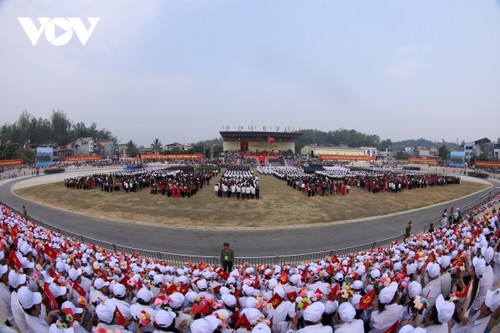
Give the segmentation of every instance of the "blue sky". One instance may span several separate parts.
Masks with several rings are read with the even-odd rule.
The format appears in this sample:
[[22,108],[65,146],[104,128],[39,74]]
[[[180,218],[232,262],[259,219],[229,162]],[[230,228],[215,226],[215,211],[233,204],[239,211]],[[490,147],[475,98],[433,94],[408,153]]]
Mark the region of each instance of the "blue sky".
[[[217,137],[223,125],[268,127],[315,128],[322,130],[352,129],[394,140],[425,137],[432,140],[469,141],[486,136],[495,141],[500,135],[498,128],[500,101],[500,2],[492,0],[409,1],[267,0],[146,0],[142,1],[114,0],[65,1],[47,0],[0,0],[0,92],[1,123],[16,121],[21,111],[26,110],[37,117],[49,118],[53,109],[62,109],[73,122],[97,122],[98,127],[110,130],[123,142],[131,140],[140,145],[148,145],[157,137],[163,142],[190,142]],[[37,17],[81,17],[87,25],[86,17],[101,17],[85,47],[75,37],[65,46],[53,46],[43,35],[33,47],[17,18],[22,16],[32,18],[38,27]]]

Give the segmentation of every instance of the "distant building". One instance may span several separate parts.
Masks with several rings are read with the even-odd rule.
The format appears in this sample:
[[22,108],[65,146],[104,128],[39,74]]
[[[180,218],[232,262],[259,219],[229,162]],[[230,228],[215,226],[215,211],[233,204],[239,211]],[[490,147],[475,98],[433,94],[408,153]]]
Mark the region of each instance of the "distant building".
[[495,144],[494,149],[494,159],[498,160],[499,158],[500,160],[500,144]]
[[189,150],[191,147],[191,145],[187,144],[186,145],[175,142],[170,144],[165,145],[167,151],[178,150]]
[[420,157],[424,158],[437,157],[438,155],[438,150],[435,148],[419,148],[418,150]]
[[483,138],[472,142],[464,143],[465,160],[468,161],[474,156],[474,157],[478,157],[482,154],[484,153],[486,144],[492,142],[487,138]]
[[93,138],[89,137],[85,138],[82,138],[78,139],[74,142],[75,154],[75,155],[80,156],[88,156],[94,154],[95,150],[95,142]]

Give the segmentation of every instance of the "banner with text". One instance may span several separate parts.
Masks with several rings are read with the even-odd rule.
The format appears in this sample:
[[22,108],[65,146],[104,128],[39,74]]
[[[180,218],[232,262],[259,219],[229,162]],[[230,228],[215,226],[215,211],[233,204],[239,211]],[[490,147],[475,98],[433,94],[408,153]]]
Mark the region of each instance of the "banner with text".
[[15,160],[0,160],[0,167],[20,166],[21,164],[22,166],[23,160],[21,159],[17,159]]
[[332,155],[320,155],[319,158],[321,160],[335,160],[354,161],[373,161],[374,159],[374,157],[364,156],[350,156]]
[[65,160],[67,162],[78,162],[95,161],[99,161],[101,157],[97,156],[72,156],[70,157],[66,157]]
[[142,160],[143,159],[202,159],[204,155],[200,154],[178,154],[164,155],[148,154],[145,154],[141,155]]
[[415,163],[434,164],[438,164],[439,160],[438,159],[424,158],[410,158],[409,157],[408,162]]
[[477,167],[487,167],[496,168],[500,168],[500,162],[484,161],[475,161],[474,166]]

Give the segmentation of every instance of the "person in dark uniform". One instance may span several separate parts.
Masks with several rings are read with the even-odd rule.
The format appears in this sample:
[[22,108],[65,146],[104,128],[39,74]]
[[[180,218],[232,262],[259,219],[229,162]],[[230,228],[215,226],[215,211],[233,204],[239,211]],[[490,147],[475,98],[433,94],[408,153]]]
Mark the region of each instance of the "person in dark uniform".
[[233,265],[234,261],[234,252],[229,243],[225,242],[223,242],[223,247],[221,251],[220,258],[221,264],[223,268],[226,272],[231,272],[232,270]]

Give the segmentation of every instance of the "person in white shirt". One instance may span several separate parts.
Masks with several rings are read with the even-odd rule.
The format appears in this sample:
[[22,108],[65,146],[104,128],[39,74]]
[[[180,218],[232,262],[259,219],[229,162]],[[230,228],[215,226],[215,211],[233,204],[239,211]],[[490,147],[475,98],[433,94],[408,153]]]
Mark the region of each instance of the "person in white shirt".
[[397,294],[398,286],[397,282],[392,282],[390,285],[382,289],[377,299],[373,301],[372,306],[374,309],[370,317],[370,327],[373,329],[369,332],[376,333],[383,332],[393,325],[397,321],[401,322],[404,312],[404,307],[398,304],[399,295]]
[[437,279],[439,276],[441,270],[439,264],[435,263],[429,263],[427,266],[426,271],[429,281],[425,284],[425,274],[422,274],[421,279],[421,284],[423,288],[421,294],[422,297],[426,298],[429,302],[429,306],[433,306],[438,296],[442,294],[441,287],[441,282]]
[[6,317],[6,325],[9,326],[15,324],[14,318],[12,313],[11,302],[11,293],[8,286],[8,281],[9,267],[6,265],[1,265],[0,268],[0,308]]
[[[324,303],[319,302],[315,302],[307,307],[304,311],[303,315],[304,323],[305,327],[295,332],[298,333],[332,333],[333,331],[332,326],[324,326],[321,322],[325,307]],[[292,322],[292,329],[296,327],[298,319],[296,315]]]
[[360,319],[354,319],[356,315],[356,311],[352,305],[352,304],[348,302],[343,302],[338,308],[336,318],[340,319],[341,323],[337,324],[335,327],[335,333],[364,333],[364,322]]
[[40,317],[41,313],[41,306],[42,298],[41,294],[37,292],[33,293],[28,287],[24,286],[18,290],[18,299],[20,304],[25,312],[25,316],[26,322],[29,328],[29,332],[38,333],[49,333],[50,325],[59,312],[58,310],[54,310],[50,312],[45,319]]
[[479,282],[476,294],[472,296],[474,297],[470,308],[469,315],[472,316],[479,310],[485,299],[487,291],[492,289],[493,285],[494,276],[493,275],[493,270],[491,266],[487,264],[492,259],[493,255],[491,252],[491,256],[487,254],[489,261],[487,261],[483,258],[474,257],[473,262],[474,272],[476,276],[476,279],[479,279]]

